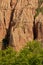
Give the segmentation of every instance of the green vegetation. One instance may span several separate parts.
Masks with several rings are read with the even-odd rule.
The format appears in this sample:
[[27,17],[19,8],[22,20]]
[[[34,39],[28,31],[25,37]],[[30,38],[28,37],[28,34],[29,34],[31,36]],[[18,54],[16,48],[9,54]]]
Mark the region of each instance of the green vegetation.
[[5,50],[1,50],[0,53],[0,65],[43,65],[43,48],[41,46],[40,42],[34,41],[30,42],[28,42],[26,46],[19,52],[16,52],[10,48],[8,48]]
[[39,6],[40,7],[43,2],[43,0],[38,0]]
[[43,2],[43,0],[38,0],[38,8],[36,10],[37,13],[36,13],[35,17],[39,15],[40,11],[43,15],[43,7],[41,7],[41,6]]

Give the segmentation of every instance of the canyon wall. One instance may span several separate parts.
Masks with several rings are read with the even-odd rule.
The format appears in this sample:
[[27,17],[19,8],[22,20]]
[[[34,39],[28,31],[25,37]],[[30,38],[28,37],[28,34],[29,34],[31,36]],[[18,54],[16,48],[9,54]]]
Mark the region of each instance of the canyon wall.
[[[36,24],[39,21],[43,23],[43,15],[42,14],[40,14],[36,17],[36,19],[34,20],[34,16],[35,16],[37,7],[38,8],[38,0],[0,0],[0,49],[4,48],[3,49],[6,48],[6,46],[12,46],[14,49],[19,50],[23,47],[25,46],[26,42],[31,41],[34,39],[34,36],[37,40],[40,40],[40,38],[42,39],[41,36],[43,33],[42,34],[40,28],[39,28],[41,26],[37,27],[37,24]],[[35,21],[35,26],[36,28],[34,28],[34,21]],[[43,5],[41,5],[41,8]],[[42,21],[40,21],[40,18]],[[41,25],[43,29],[43,26]],[[34,31],[34,29],[36,30]],[[36,37],[34,35],[36,35]],[[39,30],[37,31],[37,30]],[[36,34],[36,33],[38,33]],[[36,32],[36,33],[35,33]],[[39,32],[40,32],[40,33]],[[35,33],[35,34],[34,33]],[[42,36],[43,37],[43,36]]]

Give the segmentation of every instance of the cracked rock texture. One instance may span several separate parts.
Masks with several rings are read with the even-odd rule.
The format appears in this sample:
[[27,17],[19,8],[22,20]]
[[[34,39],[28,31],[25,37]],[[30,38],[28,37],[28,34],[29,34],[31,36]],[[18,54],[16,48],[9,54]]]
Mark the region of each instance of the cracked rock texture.
[[[12,46],[13,48],[17,50],[20,50],[20,49],[25,46],[26,42],[31,41],[33,40],[34,37],[34,35],[33,35],[33,21],[34,21],[34,16],[36,14],[36,10],[38,8],[38,0],[0,0],[0,43],[2,43],[3,40],[3,44],[2,45],[0,44],[1,46],[0,46],[0,50],[3,46],[4,43],[6,43],[5,46],[8,45]],[[43,15],[42,14],[39,14],[39,16],[38,17],[37,16],[35,21],[35,26],[37,22],[37,20],[40,20],[40,17],[42,16],[41,20],[42,20],[43,23]],[[40,31],[40,33],[38,35],[37,39],[41,38],[39,36],[41,36],[42,33],[41,33],[41,31],[39,30],[38,31]],[[40,15],[42,15],[40,16]]]
[[43,41],[43,16],[41,12],[40,12],[38,16],[36,18],[35,23],[37,31],[37,40],[41,41],[42,43]]

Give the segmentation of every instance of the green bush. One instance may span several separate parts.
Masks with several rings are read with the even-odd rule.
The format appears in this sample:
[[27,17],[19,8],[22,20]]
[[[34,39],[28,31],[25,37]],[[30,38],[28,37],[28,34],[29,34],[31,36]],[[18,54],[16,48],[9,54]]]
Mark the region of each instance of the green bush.
[[30,42],[28,42],[26,46],[19,52],[16,52],[10,48],[8,48],[5,50],[1,50],[0,53],[0,65],[43,65],[43,49],[40,42],[34,41]]
[[16,52],[11,49],[12,48],[8,48],[5,50],[1,50],[0,53],[0,65],[13,65],[14,61],[15,63]]

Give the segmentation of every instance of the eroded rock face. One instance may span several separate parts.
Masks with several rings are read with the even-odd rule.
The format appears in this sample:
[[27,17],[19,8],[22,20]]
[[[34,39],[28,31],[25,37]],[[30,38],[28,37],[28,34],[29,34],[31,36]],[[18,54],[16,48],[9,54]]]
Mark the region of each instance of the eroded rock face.
[[[31,1],[27,0],[29,1],[25,0],[26,1],[22,0],[19,0],[16,6],[13,19],[13,22],[15,22],[15,26],[12,26],[11,33],[11,37],[13,41],[12,40],[13,44],[10,42],[12,44],[10,45],[16,48],[16,50],[20,50],[25,44],[27,41],[32,41],[33,39],[33,24],[35,12],[35,10],[38,6],[38,1],[34,0],[34,1],[29,0]],[[37,3],[37,4],[36,5],[36,3]],[[34,5],[33,6],[33,4],[34,4]]]
[[[16,46],[17,45],[18,47],[17,48],[19,48],[19,45],[21,49],[21,46],[25,45],[25,44],[27,41],[30,41],[33,40],[33,31],[32,31],[32,27],[33,27],[33,16],[32,16],[32,11],[29,9],[28,8],[25,8],[23,11],[20,17],[19,17],[20,19],[18,19],[16,20],[16,23],[14,27],[12,27],[12,30],[11,33],[13,37],[13,41],[14,41],[13,46]],[[30,14],[28,14],[28,11]],[[26,12],[27,11],[27,12]],[[30,17],[31,17],[31,18]],[[15,20],[14,21],[15,21]],[[32,21],[32,22],[31,21]],[[16,26],[16,27],[15,27]]]
[[[14,49],[19,50],[24,46],[27,41],[29,41],[33,40],[33,26],[34,16],[36,12],[35,10],[38,6],[38,0],[0,0],[0,32],[1,30],[0,35],[0,43],[3,39],[8,41],[5,42],[9,41],[8,42],[10,46],[11,45]],[[6,36],[7,36],[7,37],[6,38]]]
[[3,13],[4,12],[0,11],[0,43],[5,36],[5,29],[4,18]]
[[43,16],[41,12],[40,12],[38,16],[36,18],[35,25],[36,23],[37,33],[38,33],[37,36],[37,40],[42,41],[43,43]]

